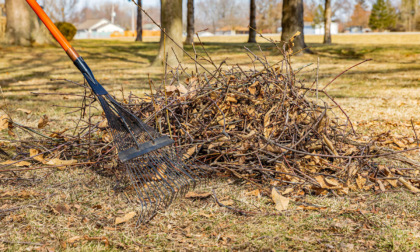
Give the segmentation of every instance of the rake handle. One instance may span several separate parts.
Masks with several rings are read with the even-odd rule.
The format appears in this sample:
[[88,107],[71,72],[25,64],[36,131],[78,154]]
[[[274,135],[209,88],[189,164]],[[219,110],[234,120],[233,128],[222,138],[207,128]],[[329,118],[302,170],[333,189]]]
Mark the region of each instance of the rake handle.
[[45,25],[50,32],[57,41],[66,52],[67,54],[73,62],[77,60],[80,56],[77,52],[71,45],[61,32],[60,32],[56,26],[42,8],[37,2],[36,0],[26,0],[26,1]]
[[66,52],[69,57],[75,65],[84,76],[93,91],[97,95],[104,95],[109,94],[99,83],[95,78],[92,72],[89,67],[83,59],[71,45],[61,32],[60,32],[56,26],[42,8],[37,2],[36,0],[25,0],[30,5],[33,10],[45,25],[50,32],[57,41]]

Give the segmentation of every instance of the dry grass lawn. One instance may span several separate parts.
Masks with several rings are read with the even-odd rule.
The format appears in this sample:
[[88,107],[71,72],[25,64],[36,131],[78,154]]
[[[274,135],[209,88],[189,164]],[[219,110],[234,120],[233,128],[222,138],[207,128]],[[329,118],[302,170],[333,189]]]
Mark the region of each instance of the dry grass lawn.
[[[233,207],[259,213],[251,216],[241,215],[219,206],[212,197],[200,200],[181,199],[156,217],[151,223],[136,229],[135,218],[119,225],[114,224],[115,218],[123,216],[134,209],[126,203],[124,195],[115,191],[115,180],[91,169],[69,168],[64,170],[45,169],[20,173],[0,173],[0,251],[50,251],[187,250],[254,250],[389,251],[420,251],[420,198],[400,187],[381,193],[355,193],[345,197],[327,196],[305,196],[305,203],[323,206],[317,210],[300,210],[293,198],[290,209],[282,213],[277,213],[268,195],[253,196],[248,193],[256,188],[248,184],[234,179],[213,179],[196,190],[208,192],[214,190],[219,200],[232,201]],[[321,61],[319,78],[321,87],[345,69],[366,59],[373,59],[348,72],[328,87],[330,94],[343,106],[361,133],[372,134],[389,131],[393,134],[413,135],[410,120],[420,122],[420,34],[374,34],[370,35],[340,35],[332,37],[335,44],[326,47],[320,44],[321,36],[307,36],[306,40],[314,53],[293,58],[293,65],[296,69],[309,63],[315,63],[303,69],[299,78],[307,84],[315,80],[317,57]],[[67,114],[81,104],[81,98],[71,94],[83,94],[79,86],[71,85],[63,79],[81,82],[82,78],[61,49],[53,47],[39,47],[27,48],[2,46],[0,50],[1,115],[6,111],[18,122],[34,127],[42,115],[47,114],[51,120],[50,128],[72,127],[78,114]],[[162,70],[148,66],[157,52],[158,44],[152,40],[142,43],[112,40],[75,41],[74,46],[91,66],[96,76],[110,92],[121,98],[121,90],[138,95],[148,91],[148,75],[159,86]],[[245,36],[203,38],[205,47],[216,62],[226,60],[229,65],[239,64],[244,67],[251,67],[249,57],[245,54],[244,45],[274,63],[280,59],[272,45],[259,38],[262,53],[256,45],[244,44]],[[8,141],[7,132],[1,132],[0,148]],[[189,72],[195,69],[190,59],[184,57]],[[28,116],[18,108],[33,111]],[[200,56],[205,52],[200,48],[196,48]],[[419,152],[412,153],[414,158],[419,158]],[[186,46],[187,52],[193,52],[191,46]],[[56,93],[65,93],[64,98]]]

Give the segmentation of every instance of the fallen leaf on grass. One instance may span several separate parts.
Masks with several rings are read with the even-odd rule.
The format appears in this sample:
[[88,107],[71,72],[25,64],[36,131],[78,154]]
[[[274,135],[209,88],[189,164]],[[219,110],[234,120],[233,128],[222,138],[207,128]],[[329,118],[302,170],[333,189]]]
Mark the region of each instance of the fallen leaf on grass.
[[48,123],[49,122],[48,117],[47,115],[43,115],[43,117],[39,120],[38,124],[38,128],[42,129],[46,127]]
[[234,201],[230,199],[228,200],[224,200],[220,201],[220,203],[226,206],[232,206],[234,203]]
[[69,205],[67,204],[62,204],[60,205],[60,204],[58,205],[54,208],[57,212],[62,214],[66,214],[70,213],[71,210]]
[[136,214],[135,212],[132,212],[128,213],[122,217],[117,217],[115,221],[115,225],[116,225],[127,222],[128,221],[133,218],[133,217],[137,215]]
[[32,111],[26,109],[18,108],[17,111],[20,111],[28,115],[32,113]]
[[257,189],[246,193],[246,195],[255,196],[260,197],[261,195],[261,193],[259,189]]
[[285,197],[284,197],[278,193],[276,189],[273,186],[272,192],[272,196],[271,194],[272,199],[276,205],[275,207],[278,211],[282,211],[287,210],[289,203],[290,199]]
[[14,165],[15,166],[20,167],[29,166],[32,164],[26,161],[23,161],[16,163],[15,162],[17,161],[13,160],[9,160],[7,161],[6,161],[0,164],[6,165],[11,164],[15,163]]
[[84,236],[75,236],[73,237],[72,237],[68,239],[67,238],[67,243],[74,243],[76,242],[84,239]]
[[213,194],[209,192],[200,193],[192,192],[188,192],[185,196],[185,198],[198,198],[202,199],[210,197]]

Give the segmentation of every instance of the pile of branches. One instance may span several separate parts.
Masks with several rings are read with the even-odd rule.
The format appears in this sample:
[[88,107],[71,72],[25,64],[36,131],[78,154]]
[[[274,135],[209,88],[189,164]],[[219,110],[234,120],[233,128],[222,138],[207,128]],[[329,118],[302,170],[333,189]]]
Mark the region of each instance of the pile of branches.
[[[260,69],[243,70],[239,65],[223,68],[224,62],[213,71],[187,77],[186,81],[180,81],[179,72],[188,75],[181,66],[166,73],[162,87],[145,98],[131,99],[130,104],[140,118],[146,118],[149,123],[165,134],[171,135],[178,145],[186,151],[185,158],[209,165],[220,174],[234,176],[259,186],[282,186],[298,185],[323,193],[330,189],[334,189],[340,194],[346,194],[350,191],[375,189],[384,191],[393,186],[404,184],[414,190],[409,181],[419,186],[418,172],[419,163],[408,158],[403,152],[417,149],[418,143],[417,139],[406,137],[396,138],[387,133],[368,138],[357,134],[348,116],[336,101],[324,89],[318,89],[317,80],[307,87],[295,77],[303,68],[294,71],[290,63],[289,56],[285,54],[283,60],[274,65],[249,51],[255,65],[259,63]],[[411,168],[403,168],[402,163],[408,164]]]
[[[237,177],[261,188],[294,186],[319,194],[324,194],[331,190],[338,194],[347,194],[351,191],[368,190],[384,191],[402,184],[414,192],[419,192],[419,163],[404,154],[417,149],[418,142],[416,138],[392,136],[388,133],[368,137],[359,135],[355,132],[351,120],[340,106],[327,92],[324,87],[320,89],[316,80],[306,85],[296,77],[303,68],[293,70],[289,55],[285,53],[283,59],[275,64],[270,64],[264,57],[260,57],[248,50],[254,67],[246,70],[238,65],[229,66],[224,62],[217,66],[209,56],[206,60],[214,66],[214,72],[207,69],[200,73],[198,64],[194,74],[190,75],[182,65],[166,71],[162,85],[155,89],[150,81],[150,93],[143,97],[129,96],[123,103],[147,123],[162,133],[169,135],[174,139],[177,147],[185,153],[185,159],[198,165],[205,165],[217,175]],[[9,118],[6,127],[11,135],[13,127],[44,137],[36,142],[17,140],[13,141],[19,153],[0,167],[0,172],[10,171],[10,167],[23,161],[59,167],[65,165],[83,165],[113,169],[118,167],[116,150],[112,145],[112,140],[105,117],[86,113],[95,103],[95,97],[85,91],[82,108],[78,109],[82,116],[73,129],[56,132],[45,132],[41,119],[37,129],[15,123]],[[62,163],[72,159],[74,163]]]

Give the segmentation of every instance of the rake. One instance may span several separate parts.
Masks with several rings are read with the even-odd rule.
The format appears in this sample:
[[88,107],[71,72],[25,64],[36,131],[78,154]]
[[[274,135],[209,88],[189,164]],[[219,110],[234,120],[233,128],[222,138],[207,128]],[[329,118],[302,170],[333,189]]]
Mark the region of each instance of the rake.
[[99,101],[106,115],[113,140],[113,142],[117,149],[119,158],[125,167],[133,189],[132,191],[136,201],[140,206],[138,224],[145,223],[152,219],[156,215],[158,211],[167,208],[175,197],[180,194],[183,195],[189,190],[190,186],[195,186],[199,171],[184,163],[182,156],[177,153],[175,149],[171,146],[174,142],[170,137],[162,135],[157,132],[151,127],[143,122],[130,111],[125,108],[112,97],[95,78],[92,72],[84,60],[70,44],[39,5],[36,0],[26,0],[27,2],[42,21],[83,75],[95,95]]

